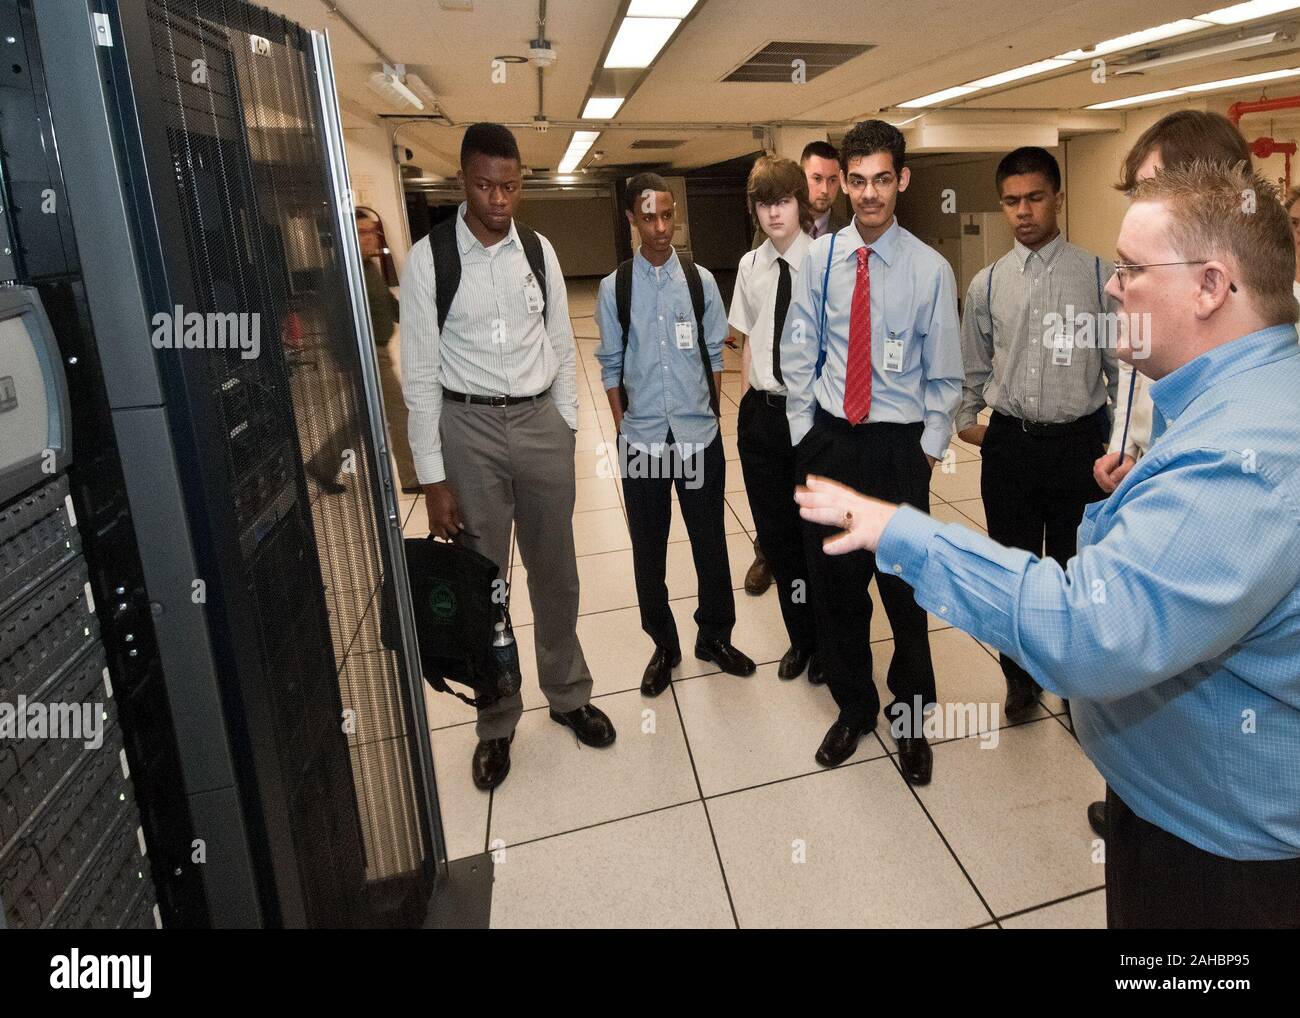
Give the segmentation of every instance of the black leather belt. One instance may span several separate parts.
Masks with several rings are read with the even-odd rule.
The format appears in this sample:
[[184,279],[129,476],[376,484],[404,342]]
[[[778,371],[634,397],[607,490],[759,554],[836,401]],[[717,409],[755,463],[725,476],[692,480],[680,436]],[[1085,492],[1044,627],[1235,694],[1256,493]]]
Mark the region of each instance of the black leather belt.
[[904,433],[914,430],[919,436],[924,430],[924,422],[874,422],[864,421],[854,426],[847,420],[829,412],[817,404],[814,413],[814,420],[833,430],[844,432],[863,434],[870,432],[879,433],[890,431],[900,431]]
[[489,395],[471,394],[465,394],[443,387],[442,392],[444,399],[476,405],[499,407],[505,407],[517,405],[523,403],[535,402],[549,396],[550,392],[549,388],[541,393],[530,396]]
[[784,409],[786,405],[786,395],[775,393],[765,390],[753,390],[760,394],[769,407]]
[[1092,413],[1073,421],[1056,423],[1038,423],[993,411],[992,417],[999,418],[1007,425],[1018,428],[1026,433],[1041,437],[1056,437],[1096,429],[1098,424],[1097,415],[1106,413],[1103,405]]

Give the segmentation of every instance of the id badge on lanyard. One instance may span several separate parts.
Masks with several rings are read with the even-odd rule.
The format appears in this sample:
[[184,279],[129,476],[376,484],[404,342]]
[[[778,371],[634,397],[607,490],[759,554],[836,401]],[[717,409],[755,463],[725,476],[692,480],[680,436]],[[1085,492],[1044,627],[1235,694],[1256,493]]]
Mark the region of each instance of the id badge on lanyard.
[[694,348],[694,337],[691,323],[683,312],[678,312],[675,327],[675,341],[678,349],[686,350]]
[[531,314],[541,313],[544,308],[544,298],[540,286],[533,273],[529,272],[525,278],[524,294],[527,312]]

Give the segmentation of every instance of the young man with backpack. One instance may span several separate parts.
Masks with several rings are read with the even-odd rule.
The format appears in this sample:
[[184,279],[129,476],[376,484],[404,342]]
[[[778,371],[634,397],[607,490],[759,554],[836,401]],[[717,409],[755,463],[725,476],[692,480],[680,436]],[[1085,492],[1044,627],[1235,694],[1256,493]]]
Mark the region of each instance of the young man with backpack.
[[675,200],[666,181],[654,174],[642,173],[628,181],[625,215],[641,239],[637,253],[600,283],[596,317],[601,336],[597,357],[618,434],[618,451],[642,625],[656,647],[642,679],[641,693],[656,697],[670,684],[672,668],[680,662],[680,643],[665,584],[666,556],[674,485],[688,532],[698,581],[696,657],[716,664],[722,671],[742,676],[754,673],[754,663],[729,643],[736,616],[724,527],[725,460],[717,417],[723,352],[728,329],[722,299],[712,275],[673,249]]
[[[616,732],[608,717],[590,703],[592,680],[576,634],[579,587],[572,529],[575,495],[576,353],[562,271],[550,242],[513,218],[522,193],[522,169],[517,142],[503,125],[484,123],[469,126],[462,141],[460,180],[467,197],[454,216],[412,247],[401,278],[402,385],[409,412],[409,438],[433,536],[457,539],[497,563],[508,577],[511,527],[517,535],[535,615],[534,632],[539,681],[554,721],[571,728],[582,743],[598,748],[612,744]],[[510,768],[510,740],[523,708],[517,693],[479,711],[472,779],[484,791],[502,783]]]

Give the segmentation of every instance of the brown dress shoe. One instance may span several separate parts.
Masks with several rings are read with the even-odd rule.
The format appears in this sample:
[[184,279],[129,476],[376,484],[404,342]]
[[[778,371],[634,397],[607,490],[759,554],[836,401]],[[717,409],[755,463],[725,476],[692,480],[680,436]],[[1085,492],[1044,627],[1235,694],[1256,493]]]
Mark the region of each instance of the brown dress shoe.
[[773,579],[770,568],[759,544],[756,540],[754,543],[755,559],[747,571],[744,584],[744,588],[748,594],[758,596],[763,594],[771,586]]

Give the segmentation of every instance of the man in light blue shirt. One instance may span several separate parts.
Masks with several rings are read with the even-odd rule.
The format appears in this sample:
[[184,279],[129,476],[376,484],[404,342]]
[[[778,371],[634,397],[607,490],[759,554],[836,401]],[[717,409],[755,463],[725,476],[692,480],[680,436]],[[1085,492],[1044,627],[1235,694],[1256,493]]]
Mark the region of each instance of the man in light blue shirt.
[[[963,372],[954,275],[944,258],[898,225],[893,215],[898,195],[910,182],[902,133],[882,120],[859,123],[846,135],[840,155],[855,219],[845,229],[813,241],[798,274],[780,346],[791,440],[797,444],[798,477],[812,471],[880,496],[927,507],[931,468],[947,449],[961,395]],[[840,712],[814,757],[821,766],[836,766],[853,756],[861,736],[875,727],[881,704],[873,679],[868,631],[873,606],[866,586],[874,571],[896,643],[887,678],[893,701],[885,710],[892,719],[896,705],[935,701],[934,675],[925,612],[918,607],[906,582],[878,571],[869,551],[836,560],[821,554],[822,528],[810,525],[804,528],[811,597],[818,606],[816,642],[826,679]],[[906,780],[919,786],[930,781],[931,753],[922,731],[914,730],[899,739],[899,762]]]
[[1070,700],[1079,741],[1108,782],[1107,882],[1109,923],[1114,927],[1288,927],[1300,923],[1300,419],[1295,412],[1300,386],[1300,352],[1295,345],[1294,251],[1275,187],[1244,169],[1195,164],[1163,171],[1137,187],[1119,239],[1119,261],[1106,290],[1120,302],[1129,329],[1144,328],[1149,357],[1136,361],[1122,338],[1119,354],[1149,378],[1156,410],[1152,446],[1107,500],[1089,505],[1079,532],[1079,552],[1065,567],[907,508],[891,506],[815,479],[797,495],[804,516],[847,531],[828,542],[827,553],[876,547],[881,564],[912,584],[923,606],[1020,661],[1045,688]]
[[671,521],[671,495],[674,485],[691,544],[698,586],[696,657],[713,662],[729,674],[752,675],[755,664],[729,643],[736,614],[725,537],[725,462],[718,422],[718,404],[727,322],[722,300],[712,274],[676,253],[672,243],[676,203],[666,181],[647,172],[628,181],[626,216],[642,240],[640,250],[600,283],[596,315],[602,342],[596,354],[619,438],[619,459],[642,625],[657,647],[643,675],[642,694],[656,697],[670,684],[672,668],[680,662],[679,639],[665,584],[667,542]]

